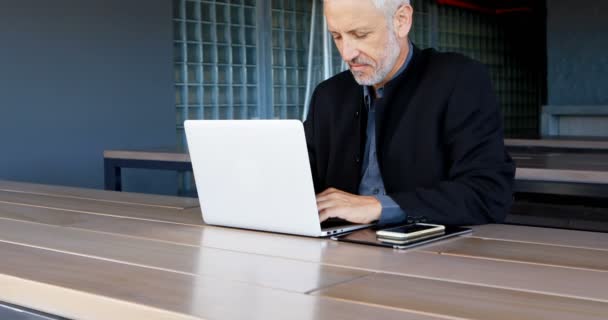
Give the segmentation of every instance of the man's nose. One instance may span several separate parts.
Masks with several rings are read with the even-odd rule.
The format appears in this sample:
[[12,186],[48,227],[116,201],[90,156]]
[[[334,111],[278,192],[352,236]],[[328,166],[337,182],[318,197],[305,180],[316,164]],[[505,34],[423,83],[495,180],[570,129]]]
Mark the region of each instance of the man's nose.
[[342,53],[344,61],[349,62],[350,62],[359,56],[359,51],[355,45],[355,44],[350,41],[345,40],[343,43],[343,51]]

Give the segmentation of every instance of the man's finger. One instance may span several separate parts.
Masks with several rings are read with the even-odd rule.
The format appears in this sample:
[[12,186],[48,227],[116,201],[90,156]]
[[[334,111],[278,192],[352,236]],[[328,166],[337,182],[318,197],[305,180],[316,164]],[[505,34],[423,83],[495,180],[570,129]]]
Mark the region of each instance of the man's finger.
[[325,209],[319,212],[320,223],[321,222],[322,222],[330,218],[331,218],[329,211],[326,209]]
[[329,207],[331,208],[324,209],[319,212],[319,216],[323,218],[324,219],[320,221],[324,221],[330,218],[338,218],[342,219],[347,220],[346,217],[345,213],[346,211],[339,207]]
[[325,190],[316,196],[324,196],[335,192],[336,191],[338,190],[334,188],[329,188]]
[[318,201],[317,202],[317,207],[319,212],[326,209],[330,208],[335,207],[339,204],[338,203],[337,201],[333,199],[328,199],[330,200]]
[[317,203],[325,201],[328,201],[338,199],[339,195],[335,193],[330,193],[332,194],[321,195],[317,196],[316,199]]
[[349,201],[356,198],[361,196],[351,194],[337,190],[336,191],[325,195],[321,195],[317,196],[317,201],[326,201],[330,199],[340,199],[344,201]]

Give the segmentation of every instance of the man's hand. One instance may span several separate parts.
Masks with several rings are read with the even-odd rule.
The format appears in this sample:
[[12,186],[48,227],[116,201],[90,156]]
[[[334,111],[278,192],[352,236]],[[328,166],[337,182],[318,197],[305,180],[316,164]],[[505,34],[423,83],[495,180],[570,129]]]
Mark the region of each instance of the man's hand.
[[366,224],[379,219],[382,211],[382,205],[374,196],[361,196],[352,194],[332,188],[330,188],[317,195],[317,205],[321,223],[329,218],[340,218],[353,223]]

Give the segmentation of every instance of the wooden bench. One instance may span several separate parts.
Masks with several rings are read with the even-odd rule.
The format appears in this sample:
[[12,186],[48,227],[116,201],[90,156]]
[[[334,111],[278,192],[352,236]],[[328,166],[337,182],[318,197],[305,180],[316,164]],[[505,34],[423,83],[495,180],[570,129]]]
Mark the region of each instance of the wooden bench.
[[[555,194],[564,194],[580,196],[608,196],[608,141],[576,141],[510,140],[506,139],[506,145],[511,151],[517,165],[516,181],[516,192],[533,192]],[[140,168],[185,171],[192,171],[190,159],[188,154],[171,149],[158,149],[154,150],[109,150],[104,152],[105,172],[105,190],[121,191],[121,168]],[[555,148],[577,150],[578,153],[556,153]],[[604,152],[588,152],[589,148]]]
[[122,191],[122,168],[128,168],[150,169],[163,170],[171,170],[181,172],[192,172],[192,167],[189,155],[172,148],[157,148],[159,149],[135,150],[108,150],[104,151],[104,185],[106,190]]
[[564,105],[551,105],[547,106],[543,106],[541,114],[541,136],[545,137],[550,136],[585,136],[608,137],[608,106],[604,105],[579,106],[575,105],[568,106]]
[[560,137],[553,137],[549,139],[524,140],[520,139],[506,139],[505,143],[517,166],[515,186],[515,203],[506,221],[513,223],[587,230],[608,231],[608,140],[604,138]]
[[603,153],[608,153],[608,138],[592,137],[563,137],[549,136],[542,139],[505,139],[505,145],[508,150],[518,152],[532,152],[539,151],[562,152],[560,153],[569,152]]
[[608,152],[604,154],[596,153],[557,153],[549,151],[537,151],[533,152],[510,152],[517,166],[515,192],[522,192],[548,194],[556,194],[586,197],[608,197]]

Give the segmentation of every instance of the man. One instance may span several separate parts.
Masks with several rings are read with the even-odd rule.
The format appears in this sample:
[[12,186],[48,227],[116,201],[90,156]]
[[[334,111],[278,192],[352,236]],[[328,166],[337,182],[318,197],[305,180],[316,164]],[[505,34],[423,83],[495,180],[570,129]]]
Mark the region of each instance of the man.
[[515,168],[504,147],[502,119],[495,94],[485,66],[458,54],[440,53],[434,50],[419,50],[407,39],[411,28],[413,10],[408,0],[324,0],[324,8],[329,30],[342,57],[350,69],[322,83],[315,89],[305,125],[307,141],[318,205],[321,220],[340,218],[356,223],[370,223],[376,221],[381,224],[423,221],[452,225],[479,224],[503,221],[512,201],[512,186]]

